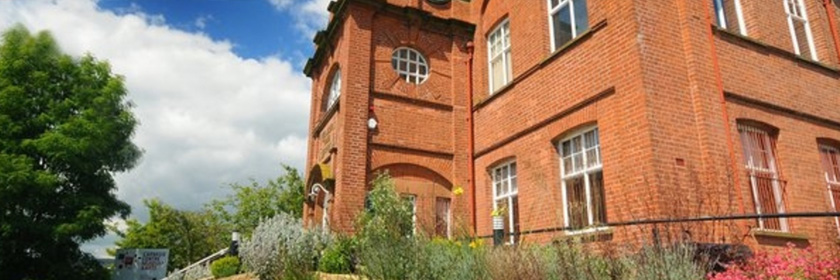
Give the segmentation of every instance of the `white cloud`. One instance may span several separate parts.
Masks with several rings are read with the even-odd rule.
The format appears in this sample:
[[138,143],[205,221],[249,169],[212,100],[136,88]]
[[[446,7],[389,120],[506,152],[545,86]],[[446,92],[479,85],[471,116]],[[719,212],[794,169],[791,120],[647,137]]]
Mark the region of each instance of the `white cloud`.
[[[230,42],[214,40],[203,34],[187,32],[169,27],[161,15],[146,15],[136,7],[115,13],[97,8],[96,0],[0,1],[0,28],[5,29],[19,21],[32,31],[49,30],[67,53],[78,56],[88,52],[100,59],[109,61],[113,72],[124,76],[130,99],[137,105],[134,111],[140,122],[134,140],[145,152],[140,164],[130,172],[117,175],[118,197],[133,206],[134,215],[142,220],[148,215],[141,200],[156,197],[179,208],[194,209],[213,198],[221,197],[225,192],[222,184],[243,181],[250,177],[260,181],[280,175],[279,162],[289,164],[302,170],[305,158],[309,102],[309,80],[288,62],[276,57],[266,57],[258,60],[239,57],[234,53]],[[113,242],[114,236],[110,236],[85,245],[87,250],[100,254]]]
[[270,3],[278,9],[283,9],[287,7],[293,3],[295,1],[291,0],[268,0]]
[[332,0],[268,0],[277,10],[289,13],[295,20],[295,27],[309,38],[317,31],[326,27],[327,22],[329,18],[329,12],[327,11],[327,7]]
[[204,29],[206,27],[208,22],[211,21],[215,20],[215,18],[211,15],[203,15],[205,16],[200,16],[195,19],[194,24],[197,28],[202,29]]

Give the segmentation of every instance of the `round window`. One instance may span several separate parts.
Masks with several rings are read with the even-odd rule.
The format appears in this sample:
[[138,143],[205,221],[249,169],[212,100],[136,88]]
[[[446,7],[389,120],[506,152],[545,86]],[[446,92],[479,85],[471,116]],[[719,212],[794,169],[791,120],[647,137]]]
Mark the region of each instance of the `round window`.
[[395,49],[392,55],[392,66],[399,76],[407,82],[417,84],[423,83],[429,77],[429,68],[426,60],[424,56],[414,49],[403,47]]

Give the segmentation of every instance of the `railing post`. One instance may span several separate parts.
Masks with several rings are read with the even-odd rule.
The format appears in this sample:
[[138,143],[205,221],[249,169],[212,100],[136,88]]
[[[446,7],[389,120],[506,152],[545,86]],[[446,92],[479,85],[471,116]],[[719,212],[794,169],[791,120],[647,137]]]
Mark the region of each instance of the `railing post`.
[[230,246],[229,245],[228,255],[234,256],[238,256],[238,251],[240,239],[240,234],[235,229],[232,233],[232,238]]

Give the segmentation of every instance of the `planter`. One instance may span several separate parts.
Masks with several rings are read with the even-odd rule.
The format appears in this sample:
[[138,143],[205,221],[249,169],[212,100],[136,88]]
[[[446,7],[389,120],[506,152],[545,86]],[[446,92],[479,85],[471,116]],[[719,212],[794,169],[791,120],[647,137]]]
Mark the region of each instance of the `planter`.
[[493,225],[493,230],[503,230],[504,228],[504,216],[494,216],[492,217]]

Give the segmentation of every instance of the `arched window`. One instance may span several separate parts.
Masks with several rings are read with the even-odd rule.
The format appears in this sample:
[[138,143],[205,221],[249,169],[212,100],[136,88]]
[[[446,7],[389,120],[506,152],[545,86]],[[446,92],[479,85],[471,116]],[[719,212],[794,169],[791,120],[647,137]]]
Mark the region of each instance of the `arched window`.
[[[757,214],[777,214],[784,213],[784,182],[781,178],[777,162],[776,141],[778,134],[778,130],[768,125],[747,120],[738,120],[738,128],[742,145],[743,162],[751,188]],[[788,231],[787,223],[785,218],[758,218],[760,230]]]
[[565,225],[573,229],[569,233],[577,233],[597,230],[607,223],[606,216],[606,205],[599,135],[599,131],[597,125],[579,130],[561,140],[558,144],[558,149],[560,157],[560,164],[562,192],[564,200],[564,209]]
[[497,165],[490,170],[490,173],[493,185],[492,189],[493,195],[493,206],[494,212],[498,211],[504,219],[504,233],[508,243],[513,244],[517,242],[517,235],[520,231],[517,174],[517,169],[516,160]]
[[340,96],[341,92],[341,73],[340,69],[337,69],[334,74],[331,82],[328,99],[326,109],[329,110],[338,100]]
[[395,50],[392,55],[392,67],[398,74],[402,78],[407,82],[417,84],[423,83],[429,77],[429,68],[425,57],[415,49],[404,47],[402,47]]
[[589,29],[587,8],[586,4],[586,0],[548,0],[549,16],[549,27],[551,38],[551,51],[553,52]]
[[509,20],[506,19],[495,28],[490,34],[487,39],[488,49],[490,79],[490,94],[492,94],[506,85],[512,80],[512,73],[511,52]]
[[[825,178],[832,208],[837,212],[840,207],[840,146],[837,141],[826,139],[819,139],[818,144],[823,169],[823,173]],[[835,223],[840,231],[840,218],[835,217]]]

